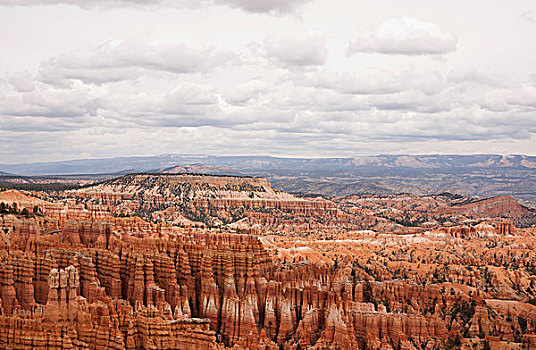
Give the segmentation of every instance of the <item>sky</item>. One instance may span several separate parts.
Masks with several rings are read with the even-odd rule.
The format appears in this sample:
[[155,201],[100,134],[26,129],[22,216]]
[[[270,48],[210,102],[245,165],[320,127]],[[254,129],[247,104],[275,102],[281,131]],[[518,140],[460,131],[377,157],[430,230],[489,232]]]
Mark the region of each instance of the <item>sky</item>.
[[484,153],[536,155],[536,0],[255,0],[100,0],[0,0],[0,163],[40,162],[72,159],[161,154],[264,155],[299,157],[341,157],[380,154],[465,154]]

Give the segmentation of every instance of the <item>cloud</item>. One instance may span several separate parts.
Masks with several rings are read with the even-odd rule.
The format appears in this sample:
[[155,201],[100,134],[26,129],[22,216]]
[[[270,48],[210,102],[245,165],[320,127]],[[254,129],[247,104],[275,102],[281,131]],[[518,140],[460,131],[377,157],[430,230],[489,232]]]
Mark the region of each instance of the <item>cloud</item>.
[[281,66],[288,67],[300,67],[319,66],[325,64],[328,58],[328,51],[325,45],[325,40],[320,36],[312,34],[290,37],[274,37],[265,39],[261,44],[253,44],[252,47],[255,52],[267,58],[272,60]]
[[95,125],[92,121],[82,117],[78,117],[67,120],[63,118],[55,118],[35,116],[29,117],[28,116],[16,117],[10,116],[8,117],[0,115],[0,121],[4,126],[1,131],[7,131],[19,133],[37,133],[56,132],[60,132],[84,129]]
[[257,99],[262,95],[266,93],[269,89],[268,84],[262,80],[258,79],[254,79],[239,84],[234,88],[229,91],[223,92],[223,97],[227,103],[235,105],[245,105]]
[[8,76],[7,80],[14,88],[18,92],[29,92],[34,90],[35,86],[31,73],[27,71],[17,71],[12,73]]
[[[190,116],[206,116],[219,114],[219,102],[218,98],[214,92],[212,86],[208,85],[198,85],[185,83],[180,85],[168,92],[163,97],[163,103],[159,111],[163,115]],[[193,123],[190,125],[199,125],[199,122],[194,120],[198,118],[191,118]]]
[[462,68],[456,68],[448,73],[446,77],[449,83],[460,84],[464,84],[477,85],[485,87],[498,87],[503,86],[509,80],[504,76],[497,72],[492,72],[479,68],[474,69]]
[[[536,90],[533,86],[514,83],[510,86],[479,82],[494,82],[485,71],[455,71],[444,74],[409,67],[405,69],[366,70],[352,73],[338,73],[324,69],[288,71],[278,80],[268,80],[262,75],[252,78],[238,78],[228,85],[219,85],[204,76],[181,75],[156,79],[157,90],[151,89],[144,81],[94,84],[89,79],[72,79],[69,88],[37,80],[35,75],[22,73],[23,89],[6,77],[0,96],[0,132],[20,133],[35,132],[78,132],[82,137],[91,138],[83,133],[112,133],[116,130],[142,130],[156,134],[171,129],[200,133],[208,128],[223,133],[232,133],[243,140],[270,135],[279,142],[288,142],[306,139],[340,138],[342,143],[350,146],[354,142],[381,142],[490,140],[499,139],[525,140],[536,132],[533,121],[536,116]],[[115,66],[98,63],[105,70]],[[144,64],[135,63],[139,69],[147,69]],[[102,62],[117,62],[108,58]],[[144,57],[135,59],[147,62]],[[229,142],[239,144],[231,138]],[[475,79],[477,83],[467,84]],[[131,140],[134,145],[140,142]]]
[[[536,134],[534,103],[534,90],[530,88],[518,91],[494,89],[494,99],[506,105],[505,110],[492,110],[483,105],[487,98],[465,90],[457,91],[457,85],[448,86],[436,95],[427,95],[416,90],[374,95],[348,94],[329,89],[291,85],[288,81],[275,89],[266,89],[257,82],[244,82],[245,89],[262,89],[262,97],[241,101],[237,107],[227,108],[221,97],[223,92],[208,84],[182,83],[163,93],[153,93],[140,90],[137,94],[119,91],[107,93],[106,86],[83,90],[84,85],[76,85],[76,94],[60,89],[37,84],[36,92],[15,93],[18,108],[4,100],[0,101],[0,140],[6,139],[10,149],[0,147],[0,154],[8,158],[14,147],[24,153],[27,148],[21,140],[37,145],[49,140],[39,151],[51,155],[56,154],[55,147],[70,147],[68,152],[111,152],[108,154],[124,154],[120,148],[128,143],[129,151],[135,154],[163,153],[176,151],[197,153],[210,152],[234,154],[238,153],[295,152],[350,152],[360,143],[377,145],[376,153],[386,145],[435,141],[430,143],[471,141],[488,142],[492,140],[527,140]],[[516,109],[515,118],[511,114]]]
[[274,15],[279,15],[293,13],[313,0],[154,0],[150,1],[140,0],[0,0],[0,5],[13,6],[57,5],[58,4],[64,4],[77,6],[87,10],[126,7],[152,8],[157,7],[186,8],[184,7],[197,8],[205,7],[211,4],[220,4],[239,9],[246,12],[255,13],[264,13]]
[[[15,6],[27,6],[50,5],[65,4],[78,6],[85,9],[108,8],[112,7],[135,6],[145,7],[148,6],[160,6],[171,3],[168,1],[157,0],[148,2],[143,0],[102,0],[104,1],[96,0],[0,0],[0,5]],[[189,1],[182,1],[186,5]]]
[[[532,137],[533,145],[523,147],[531,152],[536,141],[536,77],[533,63],[535,51],[526,41],[534,31],[532,9],[522,4],[507,6],[477,4],[423,7],[416,2],[392,3],[391,13],[417,13],[419,19],[401,18],[385,21],[385,7],[371,5],[361,12],[359,2],[347,1],[341,7],[328,1],[290,0],[0,0],[0,11],[3,16],[1,41],[6,49],[0,66],[0,158],[18,162],[20,157],[61,158],[83,154],[94,155],[151,154],[172,152],[253,153],[279,153],[287,155],[341,155],[360,151],[367,143],[369,152],[406,150],[409,141],[417,151],[432,149],[443,152],[437,144],[470,140],[491,146],[502,142],[505,150],[520,150],[519,141]],[[448,150],[467,152],[478,150],[465,142]],[[358,23],[370,25],[358,31],[348,31]],[[292,16],[307,7],[303,17]],[[138,35],[151,39],[125,38]],[[460,50],[447,60],[447,54]]]
[[258,13],[285,14],[294,12],[301,7],[312,0],[216,0],[217,3],[228,5],[232,7],[238,8],[247,12]]
[[362,95],[385,95],[399,93],[404,91],[417,90],[428,95],[433,95],[445,88],[446,84],[446,79],[439,73],[434,71],[417,70],[411,67],[408,69],[398,70],[376,69],[369,69],[357,72],[347,73],[341,73],[325,69],[311,72],[299,73],[290,75],[286,78],[299,85],[329,89],[345,94]]
[[447,31],[435,23],[425,22],[409,17],[387,20],[374,29],[370,30],[361,30],[355,39],[350,41],[347,51],[349,55],[360,52],[367,53],[398,54],[399,55],[440,55],[455,51],[457,48],[457,37],[453,34]]
[[[292,60],[269,56],[276,64],[235,66],[218,59],[211,61],[210,56],[217,57],[220,50],[213,48],[191,48],[183,44],[163,45],[120,41],[107,43],[86,52],[57,56],[44,62],[37,73],[15,72],[2,75],[0,99],[0,139],[20,140],[33,133],[36,145],[44,144],[39,151],[50,155],[55,154],[53,134],[58,137],[58,144],[74,147],[71,152],[83,152],[85,146],[121,154],[121,146],[126,144],[133,153],[152,153],[180,151],[228,153],[303,152],[352,152],[356,144],[378,144],[378,151],[387,145],[413,143],[433,144],[445,142],[508,142],[526,142],[536,135],[536,90],[533,84],[505,79],[482,68],[445,71],[410,66],[404,67],[361,68],[339,72],[317,65],[291,65]],[[20,141],[9,141],[10,148],[0,148],[0,156],[10,157],[10,149],[20,147],[21,151],[27,149]],[[181,57],[195,57],[179,62],[173,58],[179,46]],[[153,148],[142,137],[154,140]],[[315,47],[316,41],[303,40]],[[274,41],[274,47],[280,47],[280,41]]]
[[25,117],[74,118],[84,116],[95,116],[97,112],[100,97],[106,93],[105,89],[85,86],[79,84],[75,85],[70,89],[59,89],[46,85],[36,83],[37,87],[29,91],[10,93],[4,95],[0,95],[0,116]]
[[520,19],[524,21],[528,22],[532,24],[536,23],[536,13],[533,11],[525,11],[520,15]]
[[136,79],[150,71],[155,71],[178,74],[199,73],[207,73],[216,67],[228,64],[237,60],[237,56],[233,52],[219,50],[213,47],[191,47],[183,43],[175,44],[152,44],[136,38],[122,41],[109,41],[89,51],[83,52],[68,53],[53,57],[41,63],[39,70],[39,76],[42,81],[54,84],[65,84],[72,80],[78,80],[88,83],[103,84],[101,83]]

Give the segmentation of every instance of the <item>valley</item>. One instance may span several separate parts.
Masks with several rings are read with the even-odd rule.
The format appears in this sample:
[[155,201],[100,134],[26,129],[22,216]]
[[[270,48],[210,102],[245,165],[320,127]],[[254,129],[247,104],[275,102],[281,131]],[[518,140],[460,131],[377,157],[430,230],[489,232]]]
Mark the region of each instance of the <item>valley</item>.
[[521,206],[510,196],[482,199],[449,193],[426,195],[403,194],[295,195],[274,189],[268,180],[256,177],[158,173],[126,175],[72,189],[41,191],[0,190],[0,302],[0,347],[23,349],[448,349],[529,349],[536,346],[536,216],[533,208]]

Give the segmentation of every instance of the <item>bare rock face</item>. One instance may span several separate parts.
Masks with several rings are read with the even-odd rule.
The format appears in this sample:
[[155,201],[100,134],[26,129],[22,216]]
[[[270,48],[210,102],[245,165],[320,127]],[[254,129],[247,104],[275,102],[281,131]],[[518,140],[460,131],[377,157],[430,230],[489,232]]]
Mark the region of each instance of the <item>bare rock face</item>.
[[436,230],[433,232],[444,233],[459,238],[466,238],[482,236],[497,235],[504,236],[515,235],[516,231],[516,226],[510,219],[494,219],[492,220],[486,220],[474,225],[466,225],[450,227],[443,227]]
[[352,223],[357,224],[350,217],[339,211],[331,201],[323,200],[310,200],[296,197],[287,193],[274,190],[265,179],[246,177],[197,175],[185,174],[162,174],[158,175],[144,174],[134,174],[93,186],[71,192],[69,195],[92,205],[103,205],[110,211],[121,214],[133,214],[155,219],[162,219],[169,223],[191,226],[196,225],[204,225],[217,226],[236,222],[243,218],[247,223],[246,228],[242,227],[245,222],[236,223],[237,228],[256,231],[261,234],[263,230],[301,231],[313,228],[333,228],[339,225]]
[[[53,217],[25,217],[13,215],[3,216],[2,221],[9,229],[6,236],[8,246],[0,252],[0,348],[29,349],[218,349],[215,331],[210,329],[211,319],[192,317],[191,297],[196,300],[196,280],[188,266],[188,251],[196,247],[195,241],[178,242],[180,251],[159,251],[154,240],[133,238],[132,219],[126,226],[123,219],[105,216],[100,219],[91,217],[80,220],[62,217],[55,212]],[[110,235],[109,228],[123,230],[124,234]],[[156,225],[143,223],[148,232],[154,232]],[[180,288],[178,281],[186,282]],[[169,248],[175,245],[164,244]]]
[[[535,231],[516,227],[511,219],[482,217],[477,214],[460,214],[459,224],[399,234],[369,231],[353,231],[338,225],[352,215],[348,207],[337,208],[329,201],[307,201],[273,191],[265,181],[257,179],[228,178],[134,176],[118,184],[114,182],[102,184],[100,193],[81,189],[64,203],[40,202],[44,213],[37,215],[1,214],[0,275],[0,349],[223,349],[424,349],[483,348],[488,344],[493,348],[529,348],[536,343],[536,247]],[[246,220],[263,220],[274,227],[312,222],[304,231],[294,230],[292,235],[259,236],[203,227],[177,227],[165,222],[150,222],[138,217],[116,217],[106,210],[146,208],[160,209],[178,204],[194,213],[207,213],[223,222],[230,212],[242,210]],[[412,200],[374,198],[361,205],[374,207],[379,202],[391,204],[385,212],[383,224],[391,217],[399,219],[406,206],[415,209]],[[427,209],[436,216],[439,208],[434,200],[427,200],[416,209],[424,223],[429,221]],[[355,217],[372,218],[372,214],[365,212]],[[150,193],[140,192],[139,188],[151,188]],[[321,231],[309,235],[312,226]],[[251,190],[253,197],[243,195]]]
[[13,271],[13,267],[10,263],[9,258],[6,253],[2,258],[2,262],[0,266],[0,294],[2,301],[2,306],[5,314],[11,314],[20,308],[20,305],[16,295],[16,290],[14,286]]
[[[5,326],[0,333],[0,345],[4,348],[24,348],[28,343],[31,349],[40,346],[46,349],[90,349],[94,348],[115,349],[217,349],[215,334],[210,329],[210,319],[194,319],[182,316],[174,319],[170,305],[164,302],[147,306],[137,301],[134,308],[127,303],[118,299],[89,304],[86,299],[78,294],[80,279],[78,270],[72,265],[62,269],[51,268],[48,278],[48,298],[45,306],[40,309],[25,312],[9,310],[11,317],[3,313],[0,317],[0,327]],[[23,321],[21,314],[32,315],[31,319]]]
[[70,266],[65,269],[58,270],[54,268],[50,272],[48,279],[49,289],[47,302],[43,314],[45,320],[52,323],[64,323],[73,322],[77,319],[79,306],[78,293],[78,289],[80,285],[78,271],[72,266]]
[[536,223],[536,215],[520,205],[515,199],[510,196],[499,196],[459,206],[454,206],[446,209],[446,212],[468,215],[511,218],[518,226],[529,226]]
[[[337,349],[360,348],[373,349],[420,348],[429,344],[442,347],[445,339],[463,334],[476,337],[489,334],[499,334],[501,339],[514,339],[515,332],[510,331],[505,320],[500,321],[494,316],[508,313],[500,303],[488,301],[483,293],[475,289],[468,291],[453,284],[449,287],[433,284],[418,285],[401,280],[374,282],[352,278],[345,266],[336,268],[311,264],[297,265],[290,269],[281,269],[274,265],[267,252],[256,237],[226,234],[191,233],[164,239],[120,235],[110,240],[109,249],[90,248],[77,244],[70,249],[41,250],[36,276],[31,280],[40,280],[46,266],[53,265],[47,277],[47,299],[40,311],[37,303],[20,302],[27,293],[24,288],[15,289],[15,281],[6,280],[3,295],[4,310],[0,324],[14,325],[15,332],[0,333],[0,343],[16,347],[25,341],[42,342],[46,348],[66,349],[77,344],[78,348],[137,349],[209,349],[225,346],[244,349],[294,348],[298,343],[302,348],[321,349]],[[518,313],[520,318],[533,319],[536,315],[530,310]],[[31,316],[28,322],[11,321],[22,320],[21,315]],[[29,260],[21,255],[19,265]],[[42,300],[44,294],[41,290],[38,300]],[[525,337],[527,345],[533,338]]]

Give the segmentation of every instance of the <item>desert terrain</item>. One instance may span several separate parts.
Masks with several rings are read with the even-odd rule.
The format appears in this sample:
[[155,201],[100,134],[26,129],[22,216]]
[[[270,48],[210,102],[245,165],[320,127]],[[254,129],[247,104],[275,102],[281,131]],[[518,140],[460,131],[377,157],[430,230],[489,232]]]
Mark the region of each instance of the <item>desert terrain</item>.
[[293,195],[276,189],[264,178],[233,176],[145,173],[128,175],[67,190],[32,191],[0,190],[0,300],[0,349],[456,349],[531,349],[536,347],[536,216],[533,208],[523,206],[511,197],[474,198],[448,193],[432,195],[388,194],[339,196]]

